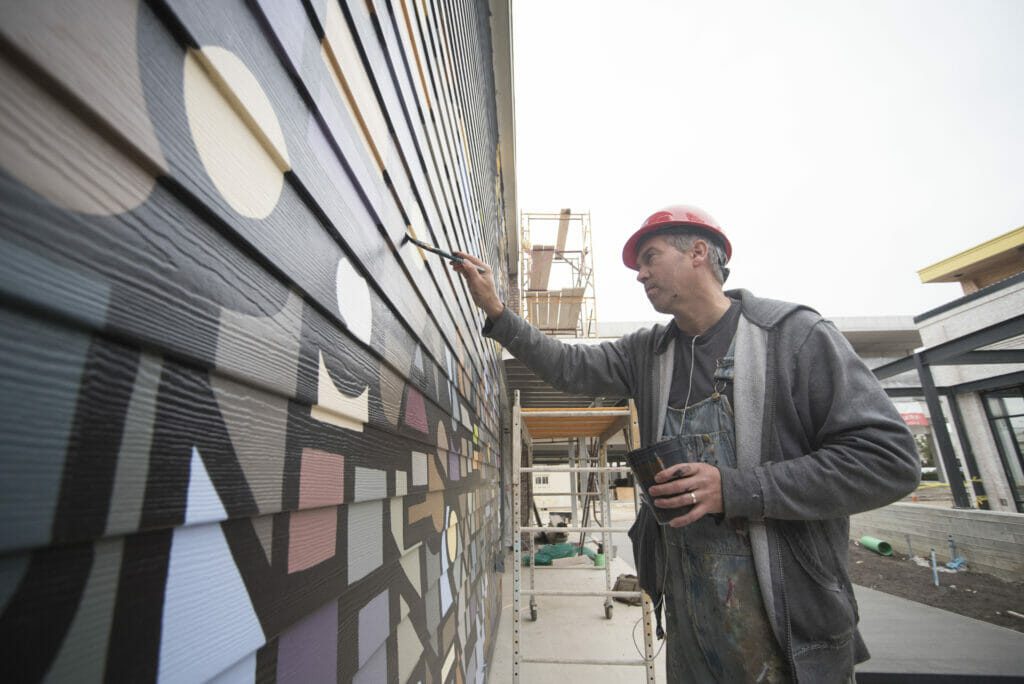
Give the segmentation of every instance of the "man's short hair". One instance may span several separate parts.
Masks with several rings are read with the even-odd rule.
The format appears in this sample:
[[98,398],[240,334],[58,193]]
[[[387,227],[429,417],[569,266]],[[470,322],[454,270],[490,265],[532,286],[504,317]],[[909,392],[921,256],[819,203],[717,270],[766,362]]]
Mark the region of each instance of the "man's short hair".
[[728,271],[725,267],[727,259],[724,247],[713,237],[705,231],[684,226],[672,226],[655,232],[650,235],[661,235],[674,247],[681,252],[685,252],[691,249],[697,239],[704,240],[708,244],[711,269],[714,276],[720,284],[724,284]]

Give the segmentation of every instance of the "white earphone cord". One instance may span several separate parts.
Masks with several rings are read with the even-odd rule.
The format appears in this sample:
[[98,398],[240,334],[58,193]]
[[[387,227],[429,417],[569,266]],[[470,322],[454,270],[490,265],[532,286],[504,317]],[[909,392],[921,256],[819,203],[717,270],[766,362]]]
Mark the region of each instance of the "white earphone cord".
[[[682,426],[685,426],[686,411],[689,407],[689,401],[692,390],[693,373],[695,365],[695,344],[700,335],[696,335],[691,342],[691,360],[688,378],[688,387],[687,394],[684,404],[682,420]],[[665,597],[664,588],[667,576],[668,565],[667,558],[668,549],[666,547],[665,552],[664,564],[662,576],[662,585],[659,598],[658,603],[653,606],[653,611],[659,610],[664,604]],[[641,651],[636,639],[636,630],[643,618],[643,615],[635,623],[632,632],[632,636],[635,648],[638,654],[642,658],[646,658],[645,653]],[[665,645],[665,641],[663,638],[658,650],[654,655],[654,659],[658,657]]]

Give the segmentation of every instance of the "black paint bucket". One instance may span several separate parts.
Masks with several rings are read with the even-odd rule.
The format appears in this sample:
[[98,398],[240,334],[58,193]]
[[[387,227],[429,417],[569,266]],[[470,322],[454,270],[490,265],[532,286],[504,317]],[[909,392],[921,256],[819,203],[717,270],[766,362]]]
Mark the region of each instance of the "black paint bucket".
[[688,512],[692,506],[684,506],[676,508],[660,508],[654,505],[653,500],[658,497],[651,497],[648,491],[650,487],[658,484],[654,478],[658,472],[677,464],[688,462],[687,451],[680,439],[668,439],[643,448],[626,453],[626,461],[640,484],[642,497],[654,513],[660,525],[667,524],[673,519]]

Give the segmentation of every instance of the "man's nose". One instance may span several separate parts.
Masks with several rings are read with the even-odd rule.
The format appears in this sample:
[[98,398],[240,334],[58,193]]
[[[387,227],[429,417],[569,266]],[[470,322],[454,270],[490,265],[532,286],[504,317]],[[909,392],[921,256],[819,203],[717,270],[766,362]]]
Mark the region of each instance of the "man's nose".
[[638,271],[636,278],[638,282],[643,283],[648,279],[649,275],[645,268],[641,267]]

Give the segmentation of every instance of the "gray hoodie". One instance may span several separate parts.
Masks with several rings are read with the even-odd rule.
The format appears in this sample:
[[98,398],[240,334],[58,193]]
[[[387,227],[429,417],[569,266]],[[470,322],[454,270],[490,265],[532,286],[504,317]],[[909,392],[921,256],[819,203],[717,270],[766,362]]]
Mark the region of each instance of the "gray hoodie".
[[[770,620],[798,681],[848,681],[855,663],[869,658],[857,628],[858,612],[847,570],[849,515],[883,506],[913,491],[920,479],[920,464],[911,434],[879,383],[835,327],[810,308],[756,297],[743,289],[725,293],[743,303],[736,336],[734,401],[738,468],[721,468],[725,517],[747,519],[757,573]],[[673,372],[675,336],[667,334],[673,322],[636,331],[618,340],[597,345],[571,345],[549,338],[509,310],[484,327],[484,334],[496,340],[553,387],[574,394],[632,397],[637,403],[643,447],[650,444],[661,434]],[[660,593],[660,530],[650,511],[644,506],[631,533],[642,584],[653,597]]]

